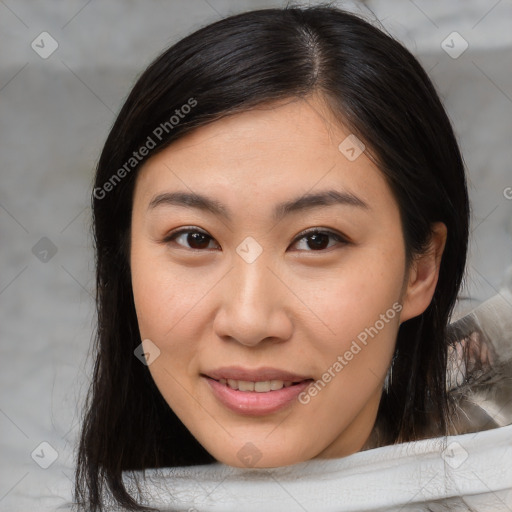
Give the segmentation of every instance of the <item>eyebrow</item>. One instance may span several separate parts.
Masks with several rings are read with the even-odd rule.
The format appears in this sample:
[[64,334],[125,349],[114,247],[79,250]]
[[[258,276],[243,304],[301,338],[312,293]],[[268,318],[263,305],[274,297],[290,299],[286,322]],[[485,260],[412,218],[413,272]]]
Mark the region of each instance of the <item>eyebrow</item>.
[[[326,207],[334,205],[346,205],[363,209],[370,209],[367,203],[352,193],[345,191],[338,191],[333,189],[303,195],[297,198],[276,205],[273,212],[273,220],[278,221],[292,213],[320,207]],[[171,192],[159,194],[152,199],[148,206],[148,210],[154,209],[160,206],[166,205],[188,207],[210,212],[229,221],[231,220],[231,213],[222,203],[210,197],[192,192]]]

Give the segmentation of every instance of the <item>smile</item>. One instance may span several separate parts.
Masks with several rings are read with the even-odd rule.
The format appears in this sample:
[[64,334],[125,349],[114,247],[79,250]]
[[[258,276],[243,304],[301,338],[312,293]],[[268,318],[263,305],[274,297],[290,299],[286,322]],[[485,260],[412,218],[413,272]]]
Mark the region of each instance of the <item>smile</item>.
[[251,381],[228,379],[219,379],[218,382],[222,384],[226,385],[232,389],[246,392],[255,391],[253,392],[263,393],[273,391],[277,391],[281,389],[290,387],[304,381],[295,382],[278,380],[256,381]]
[[[219,405],[238,414],[250,416],[262,416],[272,414],[290,407],[297,401],[297,397],[313,382],[313,378],[303,378],[287,373],[280,372],[287,380],[272,378],[265,380],[250,380],[220,377],[216,379],[210,375],[201,374],[202,379],[208,384],[209,390]],[[230,372],[222,371],[223,376]],[[239,377],[241,372],[237,370]],[[267,375],[273,373],[269,371]]]

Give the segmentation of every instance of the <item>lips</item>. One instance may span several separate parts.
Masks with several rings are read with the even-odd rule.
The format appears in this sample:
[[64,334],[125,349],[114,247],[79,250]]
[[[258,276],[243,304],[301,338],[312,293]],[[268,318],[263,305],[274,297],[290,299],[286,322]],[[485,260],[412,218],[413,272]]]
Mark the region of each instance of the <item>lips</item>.
[[212,393],[220,403],[229,409],[240,414],[258,416],[269,414],[276,412],[292,404],[300,393],[314,380],[310,377],[287,371],[267,367],[251,370],[238,367],[227,367],[209,371],[202,376],[207,382]]

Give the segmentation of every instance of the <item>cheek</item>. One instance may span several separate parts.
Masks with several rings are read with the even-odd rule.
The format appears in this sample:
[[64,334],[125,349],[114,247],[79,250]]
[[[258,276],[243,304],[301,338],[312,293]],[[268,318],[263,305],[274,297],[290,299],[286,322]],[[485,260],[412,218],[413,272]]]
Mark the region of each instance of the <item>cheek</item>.
[[157,340],[172,339],[172,332],[194,325],[194,309],[204,296],[211,285],[210,280],[199,267],[192,272],[187,272],[177,268],[164,257],[155,253],[154,249],[138,248],[136,245],[132,251],[131,264],[132,285],[134,300],[141,336]]
[[[394,350],[401,308],[400,301],[404,267],[403,256],[382,251],[361,251],[346,259],[343,267],[338,269],[320,288],[309,287],[308,303],[313,304],[322,323],[321,331],[323,335],[315,335],[315,349],[322,373],[321,382],[332,382],[327,387],[324,397],[328,402],[342,403],[349,407],[353,407],[354,411],[373,394],[380,385],[387,372]],[[318,401],[315,407],[321,407]]]
[[395,318],[397,306],[401,298],[402,285],[404,274],[404,263],[401,257],[382,253],[376,254],[372,251],[367,254],[360,252],[344,260],[344,265],[330,273],[328,277],[302,284],[303,296],[306,303],[310,304],[325,328],[326,339],[331,340],[353,338],[366,328],[372,325],[395,304],[395,308],[390,312]]
[[173,410],[186,414],[188,409],[192,409],[190,402],[189,378],[197,373],[197,367],[203,355],[204,347],[200,342],[204,335],[204,306],[209,291],[214,285],[216,279],[211,270],[207,276],[205,270],[198,267],[192,271],[179,269],[166,258],[156,257],[150,248],[139,250],[135,247],[132,253],[132,284],[137,317],[141,339],[149,339],[159,348],[159,355],[148,368],[158,388]]
[[[160,262],[149,254],[145,255],[143,251],[133,250],[132,255],[132,283],[135,306],[141,339],[148,339],[158,347],[159,354],[148,368],[155,383],[164,398],[173,410],[183,412],[195,408],[191,405],[190,394],[183,391],[188,388],[188,378],[191,367],[199,354],[197,345],[190,341],[200,338],[194,335],[194,305],[198,303],[203,292],[201,287],[191,286],[184,277],[184,273],[170,271],[170,266]],[[183,343],[183,339],[187,339],[189,343]]]
[[[335,282],[312,298],[322,314],[322,319],[329,328],[324,330],[326,336],[316,336],[314,351],[318,362],[317,367],[321,372],[315,387],[310,387],[307,393],[301,397],[302,403],[309,404],[312,428],[325,429],[327,424],[333,436],[339,431],[346,428],[378,391],[381,387],[393,355],[399,321],[401,280],[401,275],[397,268],[396,279],[392,278],[393,270],[384,279],[376,280],[381,271],[374,267],[373,271],[359,272],[352,271],[340,275]],[[340,411],[333,417],[332,410]],[[371,416],[367,421],[373,421]]]

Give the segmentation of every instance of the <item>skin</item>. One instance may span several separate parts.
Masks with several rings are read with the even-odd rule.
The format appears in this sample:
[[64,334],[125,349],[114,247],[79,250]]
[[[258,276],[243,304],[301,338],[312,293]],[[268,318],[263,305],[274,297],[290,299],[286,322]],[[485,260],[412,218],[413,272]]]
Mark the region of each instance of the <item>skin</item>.
[[[200,443],[221,463],[241,467],[247,464],[237,453],[250,441],[259,457],[252,467],[276,467],[318,458],[342,457],[368,448],[385,378],[393,355],[399,323],[424,312],[435,290],[447,230],[443,224],[435,224],[430,249],[407,268],[398,206],[381,172],[364,153],[351,162],[337,147],[351,132],[335,121],[319,96],[302,100],[291,100],[228,116],[188,134],[146,162],[137,177],[132,216],[131,249],[132,284],[141,338],[150,340],[161,351],[148,368],[165,400]],[[234,412],[219,403],[200,374],[222,366],[275,367],[319,379],[362,332],[397,303],[403,307],[307,405],[294,401],[287,409],[252,418]],[[275,204],[327,189],[350,192],[366,204],[366,208],[345,204],[322,206],[291,213],[277,222],[271,217]],[[201,193],[221,202],[231,212],[232,220],[196,208],[167,204],[149,207],[158,194],[177,191]],[[263,252],[250,264],[235,251],[249,235],[258,243]],[[313,228],[340,234],[346,241],[324,236],[320,248],[300,232]],[[182,227],[208,234],[197,245],[186,233],[170,241],[167,236]]]

